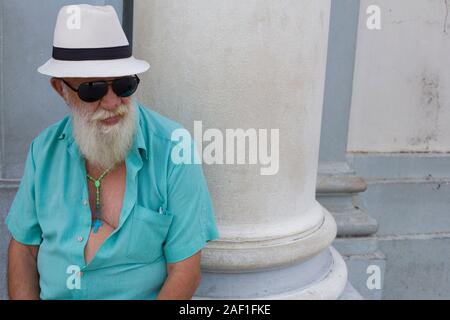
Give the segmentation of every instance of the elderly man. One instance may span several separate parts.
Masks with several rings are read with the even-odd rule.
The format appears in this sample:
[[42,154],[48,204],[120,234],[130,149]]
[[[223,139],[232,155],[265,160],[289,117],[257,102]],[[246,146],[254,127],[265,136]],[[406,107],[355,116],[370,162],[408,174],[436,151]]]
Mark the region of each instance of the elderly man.
[[80,5],[63,7],[59,13],[55,29],[53,57],[37,70],[51,77],[50,84],[70,108],[71,114],[49,127],[33,140],[30,146],[21,183],[8,215],[6,222],[13,237],[9,245],[8,276],[9,297],[16,299],[190,299],[199,285],[201,250],[208,241],[219,238],[207,185],[200,166],[195,164],[178,163],[172,160],[173,147],[177,144],[171,140],[171,132],[181,127],[174,122],[142,106],[132,96],[138,87],[140,80],[137,75],[150,67],[145,61],[135,59],[113,7]]

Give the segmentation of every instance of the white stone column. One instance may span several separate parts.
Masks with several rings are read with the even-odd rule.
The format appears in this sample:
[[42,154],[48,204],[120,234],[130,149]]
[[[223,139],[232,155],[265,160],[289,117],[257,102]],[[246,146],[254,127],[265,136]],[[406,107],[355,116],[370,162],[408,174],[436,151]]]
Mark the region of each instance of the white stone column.
[[213,200],[221,238],[208,244],[202,255],[203,281],[196,294],[197,298],[325,298],[330,299],[339,298],[348,279],[345,264],[339,255],[330,245],[336,234],[336,225],[330,214],[316,201],[315,197],[330,10],[330,1],[210,0],[137,0],[135,4],[134,54],[150,62],[151,70],[145,74],[139,96],[143,103],[155,110],[181,123],[193,133],[194,121],[203,121],[203,130],[216,127],[225,135],[226,129],[279,129],[279,172],[274,175],[261,175],[262,164],[248,164],[203,165]]

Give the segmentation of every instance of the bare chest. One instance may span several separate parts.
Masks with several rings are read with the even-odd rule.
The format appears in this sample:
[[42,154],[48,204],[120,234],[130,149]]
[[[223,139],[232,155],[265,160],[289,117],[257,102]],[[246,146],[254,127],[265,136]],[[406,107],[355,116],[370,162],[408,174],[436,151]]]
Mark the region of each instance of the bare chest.
[[[100,218],[112,228],[115,229],[118,227],[124,196],[126,181],[126,171],[124,167],[112,172],[111,172],[101,180],[99,191],[100,209]],[[88,180],[89,201],[92,215],[92,220],[96,218],[95,214],[96,210],[97,193],[93,181]]]
[[[100,213],[100,218],[104,224],[95,233],[92,226],[88,240],[84,249],[84,254],[86,263],[89,264],[98,250],[104,242],[119,225],[121,210],[123,203],[126,181],[126,169],[124,165],[112,171],[102,179],[99,187]],[[88,179],[88,184],[89,200],[92,220],[96,219],[96,208],[97,194],[94,182]],[[93,174],[93,178],[97,179],[98,175]]]

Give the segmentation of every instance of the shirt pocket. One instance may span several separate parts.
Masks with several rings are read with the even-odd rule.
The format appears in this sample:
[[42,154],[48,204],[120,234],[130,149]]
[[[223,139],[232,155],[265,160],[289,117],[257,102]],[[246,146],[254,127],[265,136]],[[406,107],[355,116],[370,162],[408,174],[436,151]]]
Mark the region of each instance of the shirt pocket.
[[136,204],[131,220],[130,238],[127,248],[127,257],[136,263],[150,263],[160,258],[163,254],[163,248],[173,216],[171,215],[162,214],[156,211],[137,205]]

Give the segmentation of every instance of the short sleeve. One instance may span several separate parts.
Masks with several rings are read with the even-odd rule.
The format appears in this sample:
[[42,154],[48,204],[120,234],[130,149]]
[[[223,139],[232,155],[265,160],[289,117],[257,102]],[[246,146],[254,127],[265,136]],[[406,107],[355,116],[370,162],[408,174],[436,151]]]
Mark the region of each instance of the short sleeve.
[[24,173],[17,192],[13,201],[6,219],[6,224],[14,239],[19,242],[26,245],[39,245],[42,240],[42,232],[37,217],[35,203],[35,184],[34,180],[35,174],[35,165],[33,157],[33,141],[30,146],[25,165]]
[[205,246],[207,242],[218,238],[219,236],[214,214],[212,203],[205,178],[200,164],[182,164],[172,164],[171,172],[168,178],[168,190],[167,209],[173,217],[164,248],[164,252],[167,263],[173,263],[181,261],[188,258],[198,252]]

